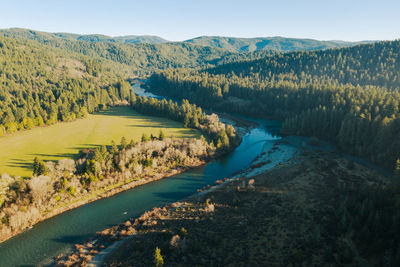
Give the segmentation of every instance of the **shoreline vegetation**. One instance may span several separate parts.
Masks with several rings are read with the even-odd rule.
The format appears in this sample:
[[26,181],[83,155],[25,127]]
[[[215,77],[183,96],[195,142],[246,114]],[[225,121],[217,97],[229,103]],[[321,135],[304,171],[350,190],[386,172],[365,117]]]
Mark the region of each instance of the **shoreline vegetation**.
[[77,161],[70,159],[62,159],[57,162],[50,161],[46,162],[36,158],[34,162],[34,175],[29,180],[4,174],[1,178],[0,207],[0,242],[4,241],[37,223],[66,211],[96,200],[154,181],[170,176],[201,165],[210,160],[222,154],[229,152],[241,142],[240,136],[236,135],[235,130],[231,125],[226,125],[220,122],[216,114],[207,115],[199,108],[184,101],[180,104],[171,101],[167,102],[145,97],[135,97],[132,91],[130,103],[133,108],[141,113],[149,115],[166,117],[183,123],[185,127],[199,130],[203,135],[200,139],[190,138],[181,139],[173,138],[167,138],[161,130],[158,136],[142,134],[141,142],[129,141],[122,137],[120,146],[112,142],[111,146],[104,146],[94,149],[83,149]]
[[[334,231],[330,223],[337,223],[345,227],[352,227],[343,222],[343,205],[348,205],[347,200],[339,198],[360,187],[373,192],[375,187],[383,188],[390,182],[374,171],[345,159],[330,150],[311,143],[304,145],[304,138],[288,137],[274,142],[272,146],[264,146],[263,152],[246,170],[229,178],[218,180],[212,186],[208,186],[186,199],[145,212],[140,216],[98,232],[84,244],[76,244],[72,252],[55,257],[53,264],[59,266],[85,265],[90,264],[110,266],[123,266],[127,265],[144,266],[151,265],[153,259],[152,254],[157,247],[167,265],[182,263],[192,265],[200,262],[205,265],[217,263],[223,265],[238,263],[258,265],[266,261],[280,265],[301,262],[309,266],[314,265],[357,264],[374,258],[367,255],[357,239],[349,237],[346,230]],[[268,250],[259,250],[260,243],[269,248]],[[292,152],[286,153],[284,147],[293,147]],[[280,161],[274,161],[281,156],[285,154]],[[273,162],[264,161],[269,157]],[[280,257],[274,257],[275,253],[279,253]]]

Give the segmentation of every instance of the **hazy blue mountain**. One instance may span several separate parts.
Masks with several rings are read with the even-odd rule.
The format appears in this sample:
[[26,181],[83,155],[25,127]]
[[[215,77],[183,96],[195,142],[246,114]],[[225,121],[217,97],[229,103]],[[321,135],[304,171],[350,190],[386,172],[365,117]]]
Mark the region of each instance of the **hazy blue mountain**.
[[301,39],[281,37],[268,37],[246,38],[225,37],[215,36],[203,36],[183,41],[185,42],[199,45],[223,48],[229,51],[236,52],[250,52],[264,50],[273,50],[285,52],[300,50],[318,50],[323,49],[347,47],[370,41],[360,42],[330,41],[322,41],[311,39]]
[[141,43],[157,44],[164,43],[169,42],[169,41],[157,36],[145,35],[134,35],[111,37],[106,35],[98,34],[94,34],[82,35],[71,33],[61,33],[63,32],[55,33],[50,33],[26,29],[16,28],[12,28],[10,29],[1,29],[0,31],[3,35],[11,37],[25,37],[29,39],[38,40],[42,39],[53,40],[57,39],[72,40],[94,42],[101,42],[124,43],[134,43],[132,44]]
[[112,37],[100,34],[96,34],[82,35],[70,33],[50,33],[18,28],[13,28],[9,29],[1,29],[0,33],[6,36],[15,37],[26,37],[26,38],[40,41],[47,40],[55,40],[59,39],[66,40],[72,40],[92,42],[107,42],[114,43],[137,44],[143,43],[152,44],[175,43],[188,43],[203,46],[222,48],[231,52],[250,52],[270,50],[272,51],[287,52],[301,50],[305,51],[347,47],[363,43],[370,43],[374,41],[350,42],[337,40],[327,41],[322,41],[311,39],[303,39],[280,37],[267,37],[245,38],[214,36],[204,36],[198,37],[181,42],[171,42],[158,36],[146,35],[132,35]]
[[114,39],[120,42],[127,43],[148,43],[157,44],[169,42],[169,41],[157,36],[147,35],[130,35],[126,36],[122,36],[114,37]]
[[[51,48],[56,48],[64,51],[68,53],[76,53],[87,56],[95,60],[119,63],[112,68],[128,68],[130,72],[128,75],[141,76],[148,74],[156,70],[168,68],[195,67],[200,67],[218,64],[222,60],[225,62],[230,62],[234,59],[243,59],[248,57],[245,53],[241,54],[228,51],[220,48],[204,46],[181,42],[156,44],[148,43],[126,43],[133,42],[134,38],[131,36],[125,38],[123,37],[118,41],[105,35],[79,35],[67,33],[49,33],[24,29],[8,29],[6,30],[0,30],[0,35],[12,38],[24,40],[32,40]],[[224,59],[234,54],[238,56],[231,59]]]
[[151,73],[156,70],[168,68],[195,67],[215,66],[236,61],[260,59],[281,52],[286,52],[296,50],[315,50],[340,47],[346,47],[358,44],[340,41],[321,41],[306,39],[298,39],[278,37],[266,38],[255,38],[201,37],[182,42],[169,42],[156,36],[131,36],[111,37],[99,34],[83,35],[68,33],[50,33],[25,29],[13,28],[0,30],[0,35],[13,38],[33,40],[50,47],[64,50],[65,52],[82,54],[97,60],[119,63],[118,68],[126,69],[126,65],[131,74],[141,76]]

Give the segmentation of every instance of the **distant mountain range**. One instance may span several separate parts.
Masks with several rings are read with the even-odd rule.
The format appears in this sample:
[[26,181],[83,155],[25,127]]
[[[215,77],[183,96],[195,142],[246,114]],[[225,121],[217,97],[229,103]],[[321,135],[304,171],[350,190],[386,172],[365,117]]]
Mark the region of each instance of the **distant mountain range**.
[[263,50],[272,50],[286,52],[301,50],[309,51],[310,50],[317,50],[333,48],[339,48],[352,46],[363,43],[371,43],[372,41],[353,42],[337,41],[322,41],[311,39],[301,39],[281,37],[268,37],[246,38],[225,37],[213,36],[203,36],[187,40],[185,42],[191,43],[199,45],[217,47],[225,49],[232,52],[251,52]]
[[287,52],[301,50],[305,51],[347,47],[365,43],[370,43],[374,41],[353,42],[339,41],[322,41],[311,39],[301,39],[281,37],[268,37],[246,38],[225,37],[217,36],[202,36],[180,42],[172,42],[157,36],[145,35],[132,35],[112,37],[104,35],[98,34],[82,35],[70,33],[50,33],[18,28],[0,29],[0,34],[12,37],[25,37],[29,39],[38,40],[42,39],[49,40],[54,40],[58,39],[65,40],[72,40],[92,42],[107,42],[112,43],[135,44],[143,43],[152,44],[175,43],[186,43],[203,46],[221,48],[231,52],[252,52],[266,50],[270,50],[283,52]]
[[169,41],[157,36],[145,35],[133,35],[113,37],[108,36],[99,34],[82,35],[71,33],[61,33],[63,32],[55,33],[50,33],[20,28],[12,28],[8,29],[0,29],[0,34],[11,37],[24,37],[35,40],[42,39],[52,40],[57,39],[72,40],[94,42],[101,42],[124,43],[134,43],[132,44],[141,43],[147,43],[154,44],[165,43],[169,42]]
[[132,44],[141,43],[145,43],[156,44],[165,43],[169,42],[169,41],[157,36],[145,35],[134,35],[122,36],[112,37],[98,34],[82,35],[67,33],[54,33],[52,34],[58,37],[72,39],[80,41],[99,42],[107,42],[130,43],[134,43]]

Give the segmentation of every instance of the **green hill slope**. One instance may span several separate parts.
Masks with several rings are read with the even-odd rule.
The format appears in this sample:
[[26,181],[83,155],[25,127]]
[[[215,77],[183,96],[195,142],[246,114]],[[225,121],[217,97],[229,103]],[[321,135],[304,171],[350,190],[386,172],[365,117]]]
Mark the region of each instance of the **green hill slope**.
[[262,50],[273,50],[283,52],[287,52],[299,50],[304,50],[304,51],[325,49],[346,47],[358,44],[353,42],[335,41],[322,41],[310,39],[302,39],[279,37],[270,37],[248,38],[220,37],[222,36],[203,36],[187,40],[185,42],[199,45],[222,48],[234,52],[252,52]]
[[[69,52],[78,53],[102,61],[107,60],[119,63],[129,67],[131,76],[140,76],[148,74],[155,70],[168,68],[185,67],[195,67],[212,65],[223,57],[231,55],[232,53],[219,48],[207,47],[184,43],[153,44],[145,43],[124,43],[105,41],[103,40],[108,40],[108,36],[94,35],[80,37],[73,34],[54,34],[23,29],[11,29],[7,30],[0,30],[0,34],[9,37],[25,40],[32,40],[53,48],[57,48]],[[125,39],[121,37],[124,42],[133,42],[132,39]]]
[[106,35],[98,34],[89,34],[85,35],[70,33],[59,32],[55,33],[50,33],[38,31],[31,30],[22,28],[11,28],[9,29],[1,29],[0,32],[1,34],[17,37],[25,37],[31,39],[44,39],[53,40],[60,39],[81,41],[96,42],[103,42],[126,43],[148,43],[152,44],[165,43],[169,41],[157,36],[145,35],[132,35],[112,37]]
[[0,35],[21,39],[27,39],[36,41],[47,46],[58,48],[70,52],[82,54],[102,61],[107,60],[119,63],[129,67],[131,76],[143,76],[160,69],[189,67],[190,68],[213,66],[226,63],[243,60],[251,60],[282,52],[298,50],[312,50],[351,46],[357,44],[340,41],[320,41],[308,39],[296,39],[279,37],[263,38],[255,38],[207,37],[200,37],[182,42],[169,42],[156,36],[129,36],[111,37],[99,34],[87,35],[82,35],[67,33],[49,33],[24,29],[14,28],[0,30]]
[[13,133],[19,130],[28,129],[38,126],[54,124],[58,121],[70,121],[76,118],[85,116],[89,112],[95,111],[106,105],[114,103],[122,99],[128,99],[130,91],[130,86],[122,80],[118,73],[118,68],[112,70],[109,65],[101,63],[88,57],[54,48],[50,48],[44,45],[28,40],[18,40],[0,36],[0,136],[6,133]]

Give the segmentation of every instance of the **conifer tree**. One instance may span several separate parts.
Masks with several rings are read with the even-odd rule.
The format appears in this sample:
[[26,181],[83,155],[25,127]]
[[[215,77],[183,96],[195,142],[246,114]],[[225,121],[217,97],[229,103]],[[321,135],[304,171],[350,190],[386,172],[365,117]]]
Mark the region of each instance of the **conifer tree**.
[[121,139],[121,147],[122,149],[126,149],[128,145],[125,137],[123,136]]
[[164,140],[165,139],[165,135],[163,131],[161,130],[160,129],[159,136],[159,140]]
[[149,141],[149,136],[148,138],[147,134],[143,133],[141,138],[141,142],[145,142]]

